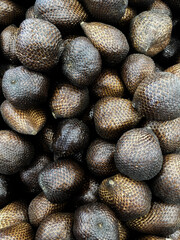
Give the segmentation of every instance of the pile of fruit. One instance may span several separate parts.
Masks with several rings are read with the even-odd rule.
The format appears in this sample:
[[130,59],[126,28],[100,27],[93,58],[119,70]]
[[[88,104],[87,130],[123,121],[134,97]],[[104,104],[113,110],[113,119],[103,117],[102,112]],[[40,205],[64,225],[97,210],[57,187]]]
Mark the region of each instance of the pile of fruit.
[[180,240],[180,39],[178,35],[180,31],[180,0],[175,0],[0,0],[0,150],[0,240],[150,240]]

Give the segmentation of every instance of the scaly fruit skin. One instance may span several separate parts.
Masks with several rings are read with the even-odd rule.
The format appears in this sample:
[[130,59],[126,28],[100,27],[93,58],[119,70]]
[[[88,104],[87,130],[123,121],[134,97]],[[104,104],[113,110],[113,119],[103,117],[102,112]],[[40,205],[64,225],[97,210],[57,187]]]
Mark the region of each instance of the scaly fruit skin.
[[104,179],[100,185],[99,190],[99,195],[102,202],[103,202],[109,206],[114,209],[120,220],[125,221],[127,221],[138,218],[138,217],[143,216],[148,213],[151,207],[151,201],[152,195],[150,189],[146,183],[141,181],[136,181],[120,174],[117,174],[109,178],[105,179]]
[[87,8],[88,10],[94,18],[100,21],[110,23],[118,23],[124,14],[126,9],[128,5],[128,0],[106,0],[102,1],[96,0],[83,0],[83,2]]
[[140,83],[135,92],[133,99],[133,105],[141,115],[146,117],[149,120],[165,121],[174,119],[180,117],[180,79],[174,74],[166,72],[156,72],[151,76],[146,78]]
[[99,51],[105,62],[106,62],[110,65],[115,65],[119,64],[122,60],[124,60],[127,55],[129,51],[129,45],[125,36],[120,30],[114,27],[113,26],[98,22],[91,22],[89,23],[83,22],[82,21],[81,26],[85,34]]

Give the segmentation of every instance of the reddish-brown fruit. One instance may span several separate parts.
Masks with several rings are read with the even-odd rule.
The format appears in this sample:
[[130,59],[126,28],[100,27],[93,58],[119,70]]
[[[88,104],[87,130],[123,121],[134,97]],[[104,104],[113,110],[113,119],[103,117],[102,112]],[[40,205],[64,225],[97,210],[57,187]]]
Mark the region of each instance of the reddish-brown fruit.
[[55,89],[50,102],[50,106],[52,113],[55,118],[70,118],[75,117],[75,116],[80,114],[87,106],[89,102],[89,92],[87,88],[81,89],[69,84],[59,84]]
[[95,96],[99,98],[111,96],[112,97],[122,97],[124,92],[124,86],[121,80],[118,75],[117,71],[114,69],[104,69],[100,75],[95,81],[92,86],[92,92]]
[[92,204],[88,204],[80,207],[75,211],[74,220],[73,231],[75,238],[79,240],[90,239],[96,239],[101,240],[99,239],[107,240],[111,239],[112,240],[118,240],[119,238],[118,225],[118,220],[115,215],[113,211],[105,205],[101,203],[94,203]]
[[87,19],[87,15],[79,1],[75,0],[36,0],[34,8],[35,14],[39,18],[41,18],[50,22],[57,26],[60,30],[65,31],[70,31],[77,27],[80,23],[81,22],[86,20]]
[[165,203],[158,202],[154,202],[149,213],[144,216],[128,222],[126,223],[130,228],[139,232],[140,232],[153,235],[162,236],[167,236],[173,233],[180,228],[180,205],[165,204]]
[[35,240],[61,240],[72,240],[74,239],[72,230],[73,224],[73,213],[55,213],[53,214],[52,214],[43,220],[36,232]]
[[21,170],[30,163],[34,156],[34,149],[33,145],[23,138],[23,137],[12,131],[6,130],[1,130],[0,133],[0,150],[1,148],[0,155],[0,173],[9,175],[14,174]]
[[154,195],[161,199],[161,201],[168,203],[175,204],[180,204],[180,154],[174,154],[176,153],[172,154],[169,154],[164,156],[163,166],[162,169],[158,175],[153,179],[152,184],[152,188]]
[[32,70],[39,71],[48,71],[58,63],[59,59],[64,47],[60,31],[51,23],[47,21],[40,19],[30,18],[23,21],[20,26],[17,38],[16,47],[16,54],[21,63],[26,67]]
[[131,21],[130,34],[131,41],[133,46],[135,50],[141,53],[145,54],[149,56],[154,56],[163,50],[169,43],[171,38],[172,26],[172,21],[170,17],[166,14],[157,13],[152,11],[145,11],[143,12],[142,12],[138,15]]
[[14,25],[12,25],[14,24],[10,25],[3,30],[0,35],[0,47],[4,57],[8,60],[12,62],[13,63],[17,63],[18,61],[18,59],[16,55],[16,41],[18,32],[18,28]]
[[130,93],[133,95],[137,87],[142,80],[147,77],[152,75],[155,71],[155,65],[153,60],[149,57],[143,54],[130,54],[126,59],[122,67],[121,73],[122,79]]
[[6,100],[1,104],[0,109],[0,111],[3,118],[7,125],[17,132],[23,134],[31,135],[35,135],[42,129],[45,124],[46,120],[46,115],[44,110],[40,109],[33,108],[26,110],[21,110],[16,108],[10,103]]
[[76,193],[81,189],[83,181],[84,181],[84,170],[75,162],[71,160],[67,159],[65,160],[60,160],[56,162],[48,164],[40,173],[39,176],[39,184],[48,200],[54,203],[62,203],[68,200]]
[[123,221],[128,221],[144,215],[148,213],[151,207],[151,192],[148,186],[145,182],[137,181],[128,178],[120,174],[117,174],[113,176],[102,181],[99,188],[99,194],[101,201],[113,208],[118,215],[119,219]]
[[129,45],[125,36],[120,30],[114,27],[113,26],[98,22],[94,22],[88,23],[83,22],[82,21],[81,26],[85,34],[90,40],[96,48],[97,48],[104,59],[108,64],[113,65],[119,64],[122,60],[124,60],[127,55],[129,51]]
[[118,139],[123,132],[127,130],[132,128],[137,125],[141,118],[140,115],[138,115],[137,111],[133,108],[132,103],[130,100],[114,97],[105,97],[107,98],[103,98],[96,103],[94,109],[94,121],[96,130],[99,135],[103,138],[110,140],[114,140]]
[[25,168],[20,172],[20,176],[21,180],[25,186],[28,192],[35,193],[37,193],[41,191],[41,189],[38,182],[38,177],[39,173],[45,166],[51,162],[51,161],[50,157],[44,154],[43,155],[39,155],[35,157],[34,161],[26,168]]
[[47,199],[43,193],[40,193],[30,202],[28,210],[29,220],[31,224],[35,227],[38,227],[42,221],[43,220],[49,215],[53,213],[55,213],[61,211],[65,208],[66,204],[67,203],[52,203],[49,201]]
[[34,233],[32,228],[30,224],[28,223],[23,222],[6,228],[0,230],[0,239],[6,240],[5,239],[22,240],[33,240],[34,238]]
[[28,206],[22,201],[16,201],[7,205],[3,208],[0,211],[0,229],[1,229],[15,225],[22,222],[28,222]]
[[180,79],[174,74],[166,72],[157,72],[152,75],[144,79],[138,86],[135,92],[133,99],[133,105],[142,116],[146,116],[147,119],[150,120],[165,121],[174,119],[180,117]]
[[100,177],[105,177],[113,175],[118,172],[118,171],[115,165],[114,160],[115,144],[110,143],[103,140],[97,139],[98,140],[94,140],[90,145],[87,151],[86,158],[88,168],[92,174],[93,174]]

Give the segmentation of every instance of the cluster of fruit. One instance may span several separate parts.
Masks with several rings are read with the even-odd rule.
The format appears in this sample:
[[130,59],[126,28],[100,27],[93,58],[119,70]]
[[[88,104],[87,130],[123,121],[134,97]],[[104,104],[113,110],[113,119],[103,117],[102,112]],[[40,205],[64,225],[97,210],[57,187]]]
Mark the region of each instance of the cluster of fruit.
[[174,0],[21,0],[0,0],[0,172],[0,239],[17,240],[124,240],[132,239],[141,240],[180,240],[180,39],[178,35],[180,28],[180,0]]

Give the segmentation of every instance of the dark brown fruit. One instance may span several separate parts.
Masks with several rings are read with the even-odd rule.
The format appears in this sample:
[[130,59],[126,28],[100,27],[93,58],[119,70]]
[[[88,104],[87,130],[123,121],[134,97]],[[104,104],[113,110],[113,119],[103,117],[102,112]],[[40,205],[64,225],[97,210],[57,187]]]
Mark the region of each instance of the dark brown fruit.
[[34,156],[34,148],[32,144],[31,144],[21,136],[16,133],[12,131],[6,130],[1,130],[0,133],[0,150],[1,148],[0,155],[0,173],[10,175],[16,173],[26,166],[30,163]]
[[121,27],[127,26],[131,21],[137,14],[135,10],[132,8],[128,6],[125,11],[124,15],[122,17],[119,22],[118,22]]
[[144,215],[148,213],[151,207],[151,192],[148,186],[145,182],[136,181],[132,179],[130,179],[120,174],[117,174],[113,176],[102,181],[99,188],[99,194],[101,201],[108,205],[115,210],[120,220],[124,221],[128,221]]
[[154,195],[161,199],[161,201],[168,203],[176,204],[180,204],[180,153],[178,154],[169,154],[164,156],[163,166],[162,169],[152,182],[152,188]]
[[60,32],[54,25],[47,21],[40,19],[31,18],[23,21],[20,26],[16,44],[16,54],[21,63],[26,67],[32,70],[39,71],[48,71],[53,67],[59,62],[59,58],[62,52],[64,47]]
[[22,7],[21,7],[17,4],[12,1],[8,0],[0,0],[0,25],[4,25],[7,26],[13,23],[17,20],[23,17],[24,13],[24,11]]
[[12,25],[14,24],[10,25],[3,30],[0,35],[0,47],[4,57],[8,60],[12,62],[13,63],[17,63],[18,61],[18,59],[16,55],[16,40],[18,32],[18,28],[14,25]]
[[1,174],[0,175],[0,208],[2,208],[10,199],[9,179],[5,176]]
[[149,57],[143,54],[130,54],[126,59],[122,67],[121,73],[122,79],[130,93],[133,95],[137,87],[142,80],[147,77],[152,75],[155,71],[155,65],[153,60]]
[[75,212],[74,219],[73,232],[76,239],[81,240],[87,239],[100,240],[117,240],[119,239],[118,226],[118,220],[112,210],[105,205],[101,203],[92,203],[94,204],[89,204],[79,207]]
[[119,236],[118,240],[128,240],[129,238],[129,232],[127,228],[119,221],[118,222],[118,228]]
[[16,201],[7,205],[3,208],[0,211],[0,229],[1,229],[15,225],[22,222],[28,222],[28,209],[26,204],[22,201]]
[[42,155],[36,156],[34,160],[28,167],[23,169],[20,173],[20,176],[21,180],[26,187],[27,191],[33,193],[37,193],[41,191],[41,189],[38,182],[38,177],[39,173],[47,164],[51,163],[51,158],[44,154]]
[[161,237],[157,236],[148,235],[143,237],[138,238],[138,240],[168,240],[168,238]]
[[141,118],[138,114],[136,110],[133,108],[132,103],[130,100],[114,97],[105,97],[107,98],[103,98],[97,102],[94,108],[94,121],[96,130],[99,135],[103,138],[110,140],[114,140],[118,139],[123,132],[137,125]]
[[53,152],[53,142],[54,130],[53,126],[54,125],[48,124],[40,131],[39,136],[39,142],[40,142],[42,147],[45,152]]
[[155,0],[129,0],[129,4],[135,7],[146,8],[152,4]]
[[163,157],[162,153],[158,139],[152,130],[144,128],[137,128],[128,131],[122,135],[118,141],[116,146],[115,159],[115,163],[117,168],[119,172],[133,179],[138,181],[142,181],[151,179],[159,173],[162,167]]
[[93,174],[100,177],[105,177],[113,175],[118,172],[114,162],[114,160],[115,144],[110,143],[103,140],[97,139],[98,140],[94,140],[90,145],[87,151],[86,159],[88,168],[92,174]]
[[64,210],[66,203],[52,203],[49,201],[47,199],[43,193],[40,193],[30,202],[28,210],[29,220],[31,224],[35,227],[38,227],[42,221],[43,220],[49,215],[53,213],[55,213]]
[[172,153],[178,151],[180,151],[180,117],[173,120],[167,121],[147,121],[145,125],[144,126],[152,129],[154,133],[155,133],[159,140],[161,149],[163,153],[163,154]]
[[49,80],[49,79],[40,73],[34,72],[29,70],[22,66],[18,67],[16,67],[12,69],[7,70],[4,75],[2,81],[2,85],[3,93],[6,99],[14,106],[19,109],[25,109],[33,107],[38,106],[45,102],[48,96]]
[[95,0],[83,0],[83,2],[87,8],[89,12],[90,12],[94,19],[97,19],[103,22],[116,23],[119,21],[124,14],[126,9],[128,5],[128,0],[113,0],[115,1],[107,0],[103,1]]
[[2,116],[4,120],[8,126],[17,132],[22,134],[35,135],[42,129],[45,124],[46,120],[46,114],[44,110],[40,109],[33,108],[26,110],[21,110],[14,107],[13,106],[13,105],[6,100],[1,104],[0,109],[0,111]]
[[57,130],[54,135],[53,145],[53,149],[54,153],[60,157],[65,157],[70,156],[86,148],[89,142],[89,130],[87,126],[80,120],[73,118],[75,119],[69,119],[61,121],[58,126]]
[[131,23],[130,32],[130,36],[132,44],[136,51],[145,54],[149,56],[154,56],[160,52],[169,44],[171,36],[172,26],[172,21],[170,17],[168,15],[154,12],[152,11],[146,11],[142,12],[133,19]]
[[25,16],[25,19],[32,18],[37,18],[34,11],[34,6],[31,6],[31,7],[27,9]]
[[62,56],[62,70],[65,76],[69,79],[72,84],[80,87],[84,87],[89,85],[93,83],[93,82],[99,75],[101,71],[101,67],[102,63],[100,54],[97,49],[93,46],[89,39],[85,37],[77,37],[68,44],[67,45],[64,50]]
[[160,236],[167,236],[179,229],[180,225],[180,206],[178,205],[173,205],[162,203],[154,202],[150,211],[148,214],[140,218],[138,218],[132,221],[127,222],[128,227],[139,232],[143,232],[143,233],[155,235]]
[[127,55],[129,51],[129,45],[125,36],[120,30],[114,27],[113,26],[98,22],[94,22],[88,23],[83,22],[82,21],[81,26],[85,34],[90,40],[96,48],[97,48],[104,59],[108,64],[113,65],[119,64],[122,60],[124,60]]
[[52,214],[43,220],[38,229],[36,233],[35,240],[72,240],[74,239],[72,231],[73,221],[73,214],[71,213],[56,213]]
[[30,224],[28,223],[23,222],[16,225],[5,228],[1,230],[0,231],[0,239],[4,240],[8,239],[19,240],[33,240],[34,238],[34,233],[32,228]]
[[150,6],[148,10],[155,12],[169,15],[171,17],[172,14],[170,9],[166,3],[160,0],[155,0],[153,4],[151,5]]
[[74,194],[78,192],[82,186],[82,184],[84,180],[84,172],[82,168],[75,162],[71,160],[67,159],[66,160],[62,160],[52,163],[49,164],[40,172],[39,177],[39,184],[48,200],[54,203],[62,203],[70,199],[73,195]]
[[157,72],[150,77],[144,79],[138,86],[134,95],[133,102],[134,106],[142,116],[146,116],[147,119],[150,120],[165,121],[174,119],[180,117],[180,80],[175,74],[164,72]]
[[36,14],[38,18],[41,18],[47,20],[57,26],[60,30],[64,31],[65,30],[70,30],[70,31],[77,27],[80,23],[81,22],[86,20],[87,19],[87,15],[79,1],[75,0],[36,0],[34,8]]
[[82,188],[81,192],[74,197],[73,202],[75,206],[80,206],[85,204],[97,202],[99,199],[98,195],[99,183],[94,178],[87,176],[82,186]]
[[75,117],[75,116],[80,114],[87,106],[89,102],[89,92],[87,88],[81,89],[69,84],[59,84],[55,89],[50,102],[50,107],[54,118],[70,118]]
[[117,71],[114,69],[104,69],[100,75],[93,84],[92,87],[92,91],[95,96],[99,98],[111,96],[112,97],[122,97],[124,92],[124,86],[121,80],[118,75]]
[[176,64],[166,69],[165,72],[169,72],[174,74],[178,76],[180,79],[180,63],[179,63],[177,64]]

